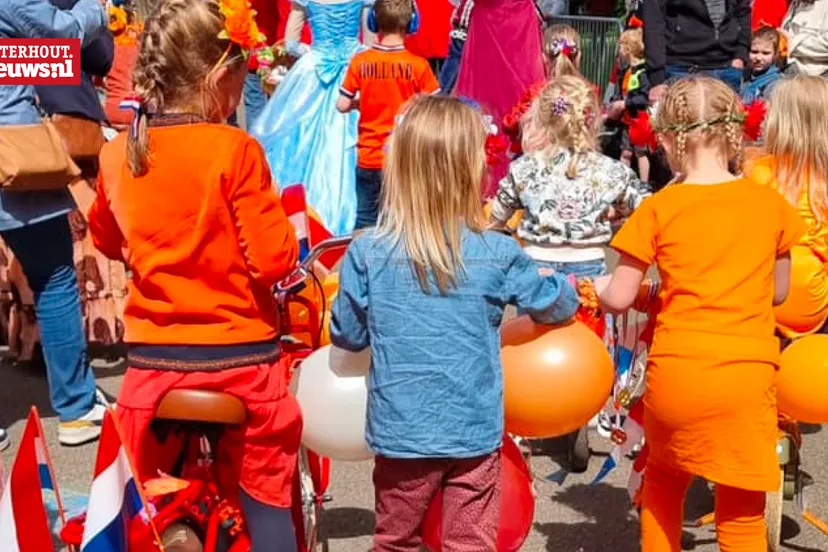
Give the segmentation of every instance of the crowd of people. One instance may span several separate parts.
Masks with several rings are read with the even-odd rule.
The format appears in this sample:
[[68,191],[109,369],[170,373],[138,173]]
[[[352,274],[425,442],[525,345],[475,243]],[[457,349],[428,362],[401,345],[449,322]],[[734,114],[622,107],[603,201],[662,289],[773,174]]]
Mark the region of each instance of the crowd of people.
[[[641,543],[646,552],[679,550],[684,493],[695,475],[716,483],[716,535],[723,551],[765,551],[764,493],[778,488],[774,379],[781,343],[826,329],[828,305],[828,0],[661,0],[627,4],[612,93],[607,95],[581,73],[582,41],[574,27],[542,18],[566,12],[569,3],[526,0],[464,0],[454,7],[432,0],[332,0],[256,1],[257,15],[247,0],[159,0],[146,20],[125,0],[4,0],[0,5],[0,38],[77,38],[82,42],[82,81],[77,87],[0,85],[0,135],[6,127],[54,125],[79,170],[47,190],[0,189],[0,232],[4,245],[7,332],[12,351],[25,360],[40,339],[61,445],[80,445],[97,439],[108,400],[95,386],[87,345],[127,343],[127,368],[118,398],[118,415],[141,478],[169,470],[178,455],[149,428],[157,403],[172,388],[217,389],[241,397],[248,411],[243,433],[224,444],[234,450],[231,485],[248,520],[254,551],[296,549],[289,505],[303,418],[280,365],[279,325],[270,290],[294,269],[300,252],[295,230],[281,203],[279,189],[301,183],[314,214],[333,235],[357,234],[340,264],[340,289],[332,308],[331,341],[345,350],[371,349],[366,440],[375,454],[376,524],[373,551],[418,551],[424,514],[437,489],[444,491],[444,549],[496,550],[503,411],[499,329],[508,304],[542,325],[572,320],[580,302],[574,282],[591,279],[605,313],[622,313],[632,307],[648,312],[654,328],[644,398],[646,439],[650,449],[641,500]],[[642,293],[642,280],[654,264],[662,282],[656,299]],[[611,274],[605,258],[607,246],[621,253]],[[286,74],[273,67],[274,58],[291,60]],[[764,119],[748,130],[752,112]],[[243,103],[245,129],[236,116]]]

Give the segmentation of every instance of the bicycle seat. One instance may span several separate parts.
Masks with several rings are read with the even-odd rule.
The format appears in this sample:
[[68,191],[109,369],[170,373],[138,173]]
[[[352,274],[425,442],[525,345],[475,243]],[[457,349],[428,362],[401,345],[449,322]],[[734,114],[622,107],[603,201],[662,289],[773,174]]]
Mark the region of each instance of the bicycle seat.
[[236,425],[244,423],[246,416],[246,410],[244,404],[235,396],[221,392],[191,389],[174,389],[165,394],[156,409],[154,419]]

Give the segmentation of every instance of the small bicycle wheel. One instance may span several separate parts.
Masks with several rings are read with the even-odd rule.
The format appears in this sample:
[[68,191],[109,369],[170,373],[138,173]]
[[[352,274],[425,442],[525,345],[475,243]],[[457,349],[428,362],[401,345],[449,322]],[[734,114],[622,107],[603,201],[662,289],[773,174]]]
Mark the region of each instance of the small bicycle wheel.
[[781,539],[784,497],[783,486],[784,488],[785,473],[784,466],[779,470],[779,489],[773,492],[767,493],[766,500],[765,518],[767,529],[768,552],[779,552],[781,545]]
[[168,527],[161,535],[161,540],[164,545],[164,549],[168,552],[203,552],[203,544],[200,537],[187,523],[175,522]]
[[319,545],[318,532],[318,527],[321,511],[321,501],[318,496],[313,482],[307,449],[304,447],[300,447],[298,465],[301,489],[304,530],[306,547],[309,552],[316,551]]
[[591,454],[589,446],[589,432],[587,426],[584,426],[568,436],[568,457],[572,473],[583,473],[587,471]]

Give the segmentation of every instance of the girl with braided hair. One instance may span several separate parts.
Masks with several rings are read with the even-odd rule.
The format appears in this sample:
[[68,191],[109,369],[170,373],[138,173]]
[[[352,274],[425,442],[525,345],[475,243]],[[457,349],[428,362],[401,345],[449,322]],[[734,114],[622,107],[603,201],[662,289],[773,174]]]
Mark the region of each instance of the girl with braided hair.
[[790,251],[802,232],[803,224],[793,207],[772,188],[759,186],[728,171],[740,163],[744,114],[737,94],[724,82],[704,75],[679,79],[668,91],[653,125],[677,179],[641,205],[616,235],[611,244],[621,255],[613,276],[595,282],[603,309],[621,313],[633,305],[648,266],[655,263],[662,281],[647,369],[644,428],[650,451],[642,489],[641,536],[643,552],[680,551],[684,497],[692,479],[698,476],[716,484],[715,515],[719,548],[726,552],[755,552],[768,550],[764,517],[765,493],[778,489],[779,471],[776,454],[777,416],[774,384],[780,345],[775,336],[773,305],[783,303],[789,288]]
[[[545,142],[543,129],[535,128],[532,123],[534,119],[533,112],[537,107],[535,100],[550,80],[564,76],[573,76],[585,79],[580,70],[582,58],[581,37],[574,28],[565,24],[552,24],[543,32],[543,50],[546,77],[527,89],[508,115],[503,120],[504,133],[512,140],[512,152],[517,155],[542,147]],[[593,85],[597,95],[600,94],[598,87]]]
[[182,444],[172,437],[160,443],[150,428],[156,406],[167,392],[180,388],[224,391],[241,399],[246,407],[246,424],[223,435],[218,454],[218,478],[223,495],[240,503],[252,541],[252,552],[297,550],[290,511],[292,483],[302,424],[299,406],[287,390],[286,372],[281,365],[275,308],[270,289],[294,269],[298,253],[297,240],[275,190],[263,150],[250,135],[223,122],[237,107],[247,71],[246,57],[261,39],[247,2],[236,0],[162,0],[146,23],[133,77],[136,95],[126,104],[136,111],[132,128],[107,144],[101,152],[97,197],[89,213],[89,229],[97,248],[109,258],[123,260],[132,271],[124,318],[128,365],[118,402],[125,442],[136,458],[138,475],[142,480],[172,469]]
[[[526,252],[538,262],[561,273],[579,276],[596,276],[606,273],[604,246],[608,244],[612,234],[611,223],[621,221],[633,211],[648,192],[629,167],[600,153],[597,149],[597,138],[601,123],[599,103],[594,89],[582,78],[575,76],[562,76],[549,82],[536,99],[536,105],[531,114],[531,125],[542,135],[543,147],[524,148],[528,153],[511,163],[507,176],[501,182],[492,207],[492,217],[497,224],[506,223],[518,209],[525,211],[516,233],[525,243]],[[525,135],[524,140],[533,139]]]

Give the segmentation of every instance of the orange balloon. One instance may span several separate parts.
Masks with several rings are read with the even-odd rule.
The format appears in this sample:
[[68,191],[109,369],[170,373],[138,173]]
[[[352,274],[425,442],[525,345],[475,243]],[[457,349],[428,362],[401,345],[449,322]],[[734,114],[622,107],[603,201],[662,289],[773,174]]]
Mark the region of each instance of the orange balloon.
[[785,302],[774,309],[776,321],[782,333],[788,337],[796,337],[809,334],[819,329],[825,323],[828,306],[828,277],[824,263],[806,246],[794,246],[791,250],[791,269],[789,293]]
[[522,316],[504,324],[501,331],[501,356],[504,374],[505,431],[524,437],[545,438],[568,434],[583,426],[602,408],[610,395],[614,376],[613,364],[602,340],[584,324],[575,322],[560,326],[535,324],[528,316]]
[[796,341],[781,353],[780,368],[777,378],[777,393],[778,409],[796,420],[807,423],[828,423],[828,335],[809,335]]

